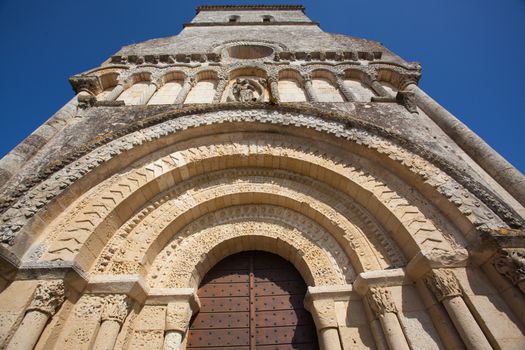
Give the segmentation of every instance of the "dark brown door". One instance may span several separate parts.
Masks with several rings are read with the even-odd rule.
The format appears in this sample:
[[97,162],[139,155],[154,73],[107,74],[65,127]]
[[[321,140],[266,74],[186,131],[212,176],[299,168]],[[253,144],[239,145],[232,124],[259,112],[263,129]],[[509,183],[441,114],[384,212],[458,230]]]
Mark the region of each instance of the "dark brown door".
[[191,322],[187,345],[187,349],[234,349],[238,350],[261,349],[277,349],[281,350],[292,349],[318,349],[316,332],[311,315],[303,308],[303,301],[306,291],[306,285],[296,269],[287,261],[276,255],[258,251],[250,251],[233,255],[221,261],[206,275],[199,288],[198,295],[202,304],[199,312]]

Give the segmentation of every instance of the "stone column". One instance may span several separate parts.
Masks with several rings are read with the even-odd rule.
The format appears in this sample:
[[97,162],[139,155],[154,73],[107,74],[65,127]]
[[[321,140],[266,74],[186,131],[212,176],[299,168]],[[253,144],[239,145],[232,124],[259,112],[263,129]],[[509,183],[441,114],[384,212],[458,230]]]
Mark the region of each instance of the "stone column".
[[115,101],[121,94],[124,90],[124,86],[121,84],[117,84],[109,94],[105,96],[104,101]]
[[342,92],[345,97],[347,101],[352,102],[356,101],[356,98],[352,91],[350,91],[344,83],[345,74],[343,73],[339,73],[336,75],[336,79],[339,90]]
[[48,321],[56,312],[64,301],[64,286],[63,281],[58,281],[44,281],[38,284],[32,300],[20,325],[7,346],[6,350],[32,350],[37,343]]
[[280,99],[278,87],[278,78],[275,76],[270,76],[268,79],[268,83],[270,95],[270,102],[273,103],[279,103]]
[[519,288],[521,292],[525,294],[525,251],[521,250],[513,249],[508,249],[504,250],[500,250],[495,256],[492,263],[495,269],[502,275],[508,279],[511,283]]
[[[517,284],[511,283],[522,279],[515,275],[517,274],[516,267],[512,261],[509,261],[509,258],[506,253],[499,252],[488,261],[481,266],[486,275],[512,310],[525,326],[525,299],[523,296],[523,291],[515,286]],[[510,277],[506,275],[510,273]]]
[[492,348],[486,337],[477,323],[462,297],[462,293],[457,280],[452,271],[445,269],[434,269],[425,276],[426,283],[437,299],[445,308],[450,318],[454,324],[464,343],[468,349],[475,349],[477,350],[484,349],[488,350]]
[[186,76],[185,81],[184,79],[183,85],[175,101],[175,104],[183,104],[192,87],[195,85],[195,80],[194,76]]
[[447,350],[461,350],[465,348],[459,335],[450,320],[447,313],[435,298],[422,279],[418,279],[416,282],[416,287],[428,313]]
[[229,81],[227,76],[221,75],[218,76],[218,81],[215,94],[213,99],[213,103],[220,103],[221,100],[224,93],[224,91]]
[[425,113],[474,160],[490,175],[499,183],[515,198],[523,205],[525,205],[525,176],[493,149],[481,138],[477,135],[453,115],[435,101],[423,91],[416,84],[410,84],[404,89],[414,92],[417,104]]
[[386,97],[390,97],[390,95],[388,91],[381,85],[377,79],[377,74],[374,70],[365,75],[365,78],[366,82],[375,93],[380,96]]
[[370,325],[370,329],[378,350],[388,350],[388,345],[383,333],[381,325],[379,321],[375,316],[370,308],[369,304],[365,301],[363,305],[366,315]]
[[193,314],[189,299],[188,301],[180,301],[172,302],[167,305],[166,317],[165,332],[164,345],[163,350],[179,350],[183,339],[189,326],[189,322]]
[[312,295],[307,294],[304,305],[307,310],[312,314],[319,337],[319,341],[321,350],[340,350],[342,349],[339,337],[337,319],[335,309],[335,304],[334,300],[330,299],[313,300]]
[[304,76],[303,74],[304,86],[307,97],[308,102],[318,102],[318,99],[313,87],[311,75],[307,74],[305,74]]
[[122,325],[128,314],[130,304],[127,296],[123,294],[115,294],[104,297],[104,304],[101,316],[101,325],[94,343],[93,348],[95,350],[109,350],[113,349]]
[[366,295],[367,301],[372,311],[379,320],[381,324],[388,345],[391,350],[408,350],[410,349],[397,317],[397,309],[392,300],[391,293],[386,289],[379,287],[370,287],[368,292]]
[[139,105],[145,105],[150,99],[157,90],[157,84],[150,82],[150,83],[142,95],[141,99],[140,100]]

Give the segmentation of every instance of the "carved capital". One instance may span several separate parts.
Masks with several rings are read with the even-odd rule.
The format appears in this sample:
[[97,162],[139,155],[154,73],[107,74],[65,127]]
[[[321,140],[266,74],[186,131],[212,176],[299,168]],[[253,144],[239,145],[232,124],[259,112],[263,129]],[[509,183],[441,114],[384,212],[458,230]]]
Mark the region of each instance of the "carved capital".
[[397,95],[396,96],[396,101],[400,104],[404,106],[409,112],[414,113],[418,113],[415,97],[414,93],[410,91],[398,91]]
[[390,291],[380,287],[371,287],[366,295],[367,300],[369,305],[371,309],[374,313],[377,318],[387,313],[397,313],[397,309],[392,299]]
[[44,281],[38,284],[34,293],[33,298],[27,311],[33,310],[37,310],[47,314],[51,317],[54,315],[64,301],[65,297],[64,295],[65,293],[64,284],[62,280],[56,281]]
[[425,281],[427,285],[432,291],[436,297],[440,302],[447,298],[451,298],[463,295],[457,279],[451,270],[445,269],[436,269],[429,272],[425,277]]
[[309,82],[313,79],[312,78],[311,74],[307,73],[303,74],[302,76],[305,82]]
[[515,285],[521,281],[525,280],[525,250],[511,249],[501,249],[494,257],[492,263],[496,270],[511,281],[511,283]]
[[319,300],[308,300],[305,302],[305,306],[312,315],[318,331],[326,328],[337,328],[337,321],[335,309],[335,304],[334,300],[330,299],[321,299]]
[[102,87],[98,77],[94,76],[74,76],[69,79],[70,83],[77,94],[83,91],[87,92],[92,95],[96,95],[102,91]]
[[173,330],[185,333],[189,325],[190,320],[192,316],[192,310],[189,302],[182,301],[180,302],[174,302],[168,304],[166,313],[165,330],[168,331]]
[[128,314],[130,304],[129,300],[127,296],[123,294],[112,294],[104,297],[103,305],[104,304],[101,316],[102,321],[109,320],[115,321],[122,325],[124,321]]

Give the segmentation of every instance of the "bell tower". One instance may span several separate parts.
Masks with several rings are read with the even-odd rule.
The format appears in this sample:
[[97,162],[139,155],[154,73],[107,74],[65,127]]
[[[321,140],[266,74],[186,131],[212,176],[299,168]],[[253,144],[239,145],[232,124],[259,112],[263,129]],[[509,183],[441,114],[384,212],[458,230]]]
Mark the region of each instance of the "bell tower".
[[198,6],[196,16],[176,35],[125,46],[98,66],[69,78],[76,96],[0,161],[0,349],[294,349],[525,349],[525,177],[480,138],[418,87],[422,66],[400,57],[376,41],[325,32],[299,5]]

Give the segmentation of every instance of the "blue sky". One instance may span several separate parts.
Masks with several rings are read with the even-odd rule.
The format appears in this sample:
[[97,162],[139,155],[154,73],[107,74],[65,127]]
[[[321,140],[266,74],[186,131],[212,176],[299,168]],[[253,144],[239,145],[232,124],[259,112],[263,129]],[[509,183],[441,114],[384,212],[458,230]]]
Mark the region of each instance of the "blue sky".
[[[483,138],[521,171],[525,172],[524,140],[525,136],[525,70],[523,64],[525,56],[525,0],[443,0],[439,1],[393,0],[324,0],[295,2],[305,4],[309,17],[320,22],[324,31],[344,34],[376,40],[407,60],[421,62],[424,71],[420,86]],[[291,3],[279,1],[176,1],[100,0],[82,1],[60,0],[48,1],[0,0],[0,66],[2,70],[0,101],[1,105],[0,158],[27,136],[73,96],[67,77],[97,66],[124,45],[177,34],[181,29],[182,23],[190,21],[197,5],[210,4]]]

